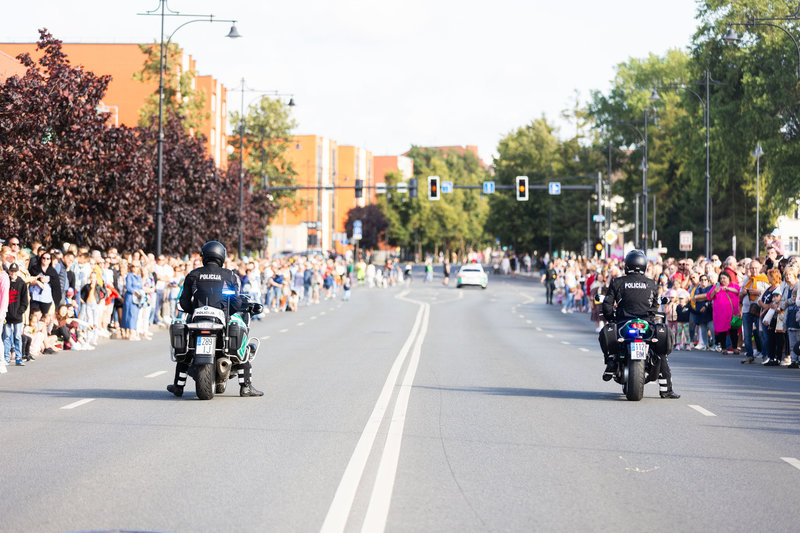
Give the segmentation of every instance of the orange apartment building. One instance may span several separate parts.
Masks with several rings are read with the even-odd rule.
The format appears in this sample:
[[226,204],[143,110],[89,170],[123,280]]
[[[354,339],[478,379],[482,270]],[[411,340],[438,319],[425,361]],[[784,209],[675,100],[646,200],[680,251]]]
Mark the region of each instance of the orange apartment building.
[[[112,79],[100,109],[111,113],[111,121],[116,125],[136,126],[139,121],[139,110],[149,96],[158,91],[158,80],[142,82],[133,79],[133,75],[141,71],[146,57],[138,44],[94,43],[63,43],[62,50],[73,65],[80,65],[98,75],[110,75]],[[218,165],[224,167],[227,163],[226,143],[227,117],[226,88],[211,76],[194,76],[193,87],[205,92],[204,114],[207,118],[200,130],[206,137],[206,149]],[[35,60],[41,55],[36,48],[36,43],[0,43],[0,54],[15,57],[22,53],[29,53]],[[190,70],[196,72],[196,60],[181,50],[181,63],[175,66],[177,74]]]
[[[313,135],[299,135],[292,138],[286,156],[298,173],[296,180],[298,186],[329,187],[346,187],[341,189],[297,190],[293,207],[281,210],[272,221],[269,248],[271,253],[287,250],[299,251],[311,248],[343,250],[342,240],[348,211],[354,207],[374,203],[375,196],[372,153],[364,148],[352,146],[341,146],[329,138]],[[361,179],[364,183],[363,197],[356,200],[354,188],[356,179]]]

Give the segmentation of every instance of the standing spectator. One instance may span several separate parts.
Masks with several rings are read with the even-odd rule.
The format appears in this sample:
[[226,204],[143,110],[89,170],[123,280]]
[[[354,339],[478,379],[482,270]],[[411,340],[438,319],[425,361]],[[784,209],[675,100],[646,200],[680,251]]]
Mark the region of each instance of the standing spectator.
[[[699,334],[699,341],[697,347],[700,350],[712,349],[713,345],[713,327],[711,302],[707,301],[707,294],[712,288],[710,277],[706,274],[702,274],[699,279],[701,285],[696,288],[692,296],[692,300],[696,302],[696,315],[695,319]],[[709,331],[710,326],[712,328],[710,333]]]
[[784,270],[783,277],[783,282],[781,286],[781,298],[779,302],[779,315],[778,326],[775,331],[779,333],[778,342],[781,347],[780,355],[785,356],[781,364],[783,366],[790,366],[793,358],[791,357],[793,345],[787,329],[786,315],[790,307],[794,305],[795,299],[795,288],[797,284],[797,270],[792,267],[788,267]]
[[[29,271],[32,276],[42,279],[42,275],[47,278],[46,282],[49,286],[49,291],[44,291],[44,296],[39,301],[43,316],[55,311],[52,305],[61,301],[62,297],[62,291],[58,273],[52,265],[52,255],[48,252],[43,252],[39,258],[35,268],[29,268]],[[46,303],[51,303],[46,310],[43,305]],[[38,288],[44,289],[43,285]]]
[[[0,323],[4,322],[5,320],[9,302],[9,295],[10,279],[8,274],[4,269],[0,268]],[[0,362],[0,373],[6,373],[6,359],[4,357]]]
[[154,306],[151,315],[151,323],[159,325],[168,325],[167,317],[164,316],[163,308],[168,300],[164,296],[168,297],[167,288],[174,275],[174,270],[167,262],[167,258],[163,255],[159,255],[156,263],[153,267],[153,274],[155,278],[155,290],[153,302]]
[[741,362],[745,364],[752,364],[755,360],[756,353],[753,346],[754,339],[759,352],[763,350],[760,331],[763,327],[759,318],[761,313],[758,301],[762,293],[768,288],[769,284],[766,276],[761,273],[761,262],[757,259],[752,259],[747,267],[747,275],[744,280],[740,294],[742,307],[744,346],[746,357]]
[[761,309],[760,319],[762,323],[764,335],[762,339],[762,345],[764,349],[762,352],[762,364],[768,366],[776,366],[780,364],[775,355],[778,349],[776,345],[775,332],[775,327],[777,324],[776,309],[780,294],[778,289],[782,281],[782,277],[780,271],[776,268],[772,268],[767,271],[767,277],[769,284],[768,288],[764,290],[758,302]]
[[599,332],[602,330],[604,323],[602,315],[602,303],[608,288],[605,275],[601,270],[594,277],[590,286],[591,306],[591,312],[590,316],[595,325],[595,331]]
[[[449,261],[445,258],[443,265],[443,285],[446,285],[445,286],[449,285],[450,273],[450,265]],[[530,271],[529,264],[528,266],[528,271]],[[528,257],[530,260],[529,256]]]
[[277,263],[273,262],[273,275],[268,282],[269,291],[267,295],[267,307],[276,312],[279,310],[284,278],[279,266]]
[[676,328],[675,345],[678,349],[687,350],[691,350],[692,346],[689,331],[690,308],[688,304],[688,293],[683,289],[678,289],[678,303],[676,307]]
[[84,328],[84,334],[90,345],[96,346],[98,342],[98,334],[100,327],[101,313],[102,305],[106,296],[105,289],[98,282],[97,274],[94,271],[90,273],[88,282],[85,284],[80,293],[82,305],[80,318],[87,324]]
[[350,274],[345,273],[343,277],[343,294],[342,301],[350,301],[352,280]]
[[[6,364],[10,363],[10,356],[13,349],[17,366],[23,366],[22,338],[23,322],[23,317],[28,307],[29,302],[28,287],[24,280],[19,275],[19,266],[13,262],[9,267],[9,278],[7,308],[2,335],[4,347],[4,360]],[[0,274],[0,293],[7,294],[3,287],[2,274]],[[0,300],[4,296],[0,295]]]
[[63,303],[63,296],[70,287],[75,288],[75,277],[73,272],[70,272],[70,266],[75,258],[71,251],[62,254],[61,250],[56,248],[51,251],[51,256],[54,257],[53,263],[54,265],[54,269],[58,276],[62,294],[62,298],[59,304]]
[[141,275],[141,267],[137,264],[133,264],[125,279],[125,290],[121,324],[122,338],[132,340],[139,340],[137,332],[138,316],[144,299],[143,282]]
[[[713,303],[713,313],[712,317],[714,326],[716,341],[719,350],[728,353],[739,353],[738,344],[738,328],[731,328],[731,319],[735,316],[740,316],[738,294],[741,287],[731,281],[731,276],[725,269],[718,274],[718,282],[707,295],[707,300]],[[731,339],[731,349],[726,349],[726,337]]]

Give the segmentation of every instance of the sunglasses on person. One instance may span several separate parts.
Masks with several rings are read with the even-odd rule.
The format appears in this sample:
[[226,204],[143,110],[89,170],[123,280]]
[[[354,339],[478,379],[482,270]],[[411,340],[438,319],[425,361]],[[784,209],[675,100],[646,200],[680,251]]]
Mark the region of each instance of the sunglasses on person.
[[9,245],[11,246],[15,246],[19,247],[20,246],[20,242],[18,241],[10,241]]
[[52,258],[48,255],[44,255],[43,257],[42,255],[42,260],[49,260]]

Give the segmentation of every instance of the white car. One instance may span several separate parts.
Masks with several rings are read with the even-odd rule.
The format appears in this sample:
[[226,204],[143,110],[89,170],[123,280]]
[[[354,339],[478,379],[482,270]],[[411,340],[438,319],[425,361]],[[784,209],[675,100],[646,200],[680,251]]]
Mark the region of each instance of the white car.
[[457,288],[460,288],[464,285],[476,285],[481,286],[482,289],[486,289],[488,282],[488,277],[481,264],[477,263],[470,263],[462,266],[457,274],[456,281]]

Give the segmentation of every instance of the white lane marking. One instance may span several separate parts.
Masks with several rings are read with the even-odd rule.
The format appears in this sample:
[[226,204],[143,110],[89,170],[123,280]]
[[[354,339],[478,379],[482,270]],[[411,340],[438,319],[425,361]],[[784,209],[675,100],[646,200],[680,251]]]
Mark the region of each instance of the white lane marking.
[[317,316],[313,316],[309,318],[312,320],[314,320],[318,318]]
[[[399,374],[421,325],[424,312],[425,305],[420,305],[414,324],[408,337],[394,361],[378,399],[358,441],[340,482],[320,531],[324,533],[334,532],[338,533],[344,531],[349,516],[351,511],[354,499],[382,421],[388,408],[395,385]],[[395,298],[401,299],[409,291],[404,291]]]
[[519,319],[520,318],[524,319],[525,317],[525,315],[519,315]]
[[533,322],[530,320],[526,320],[527,325],[528,324],[532,324]]
[[565,345],[569,345],[570,343],[567,341],[561,341],[561,344]]
[[325,315],[326,313],[326,311],[322,311],[321,310],[320,315]]
[[704,415],[704,416],[713,417],[717,416],[717,415],[709,411],[698,405],[691,405],[690,403],[689,407]]
[[300,322],[295,325],[297,326],[302,326],[306,323],[302,322]]
[[61,409],[72,409],[86,404],[91,402],[95,400],[94,398],[87,398],[89,399],[84,399],[71,403],[60,408]]
[[553,335],[551,334],[546,334],[546,337],[551,338],[553,338]]
[[782,460],[788,463],[796,468],[800,470],[800,462],[797,458],[789,457],[781,457]]
[[426,303],[424,310],[423,325],[416,340],[413,352],[396,401],[384,448],[378,468],[375,482],[362,527],[362,532],[385,531],[396,475],[410,394],[417,369],[419,364],[421,349],[428,327],[430,308]]
[[286,328],[283,329],[282,330],[281,328],[280,333],[284,333],[290,331]]
[[168,372],[163,370],[161,371],[154,372],[145,376],[145,378],[154,378],[167,373]]
[[580,351],[585,352],[589,352],[590,350],[586,348],[581,348],[583,347],[579,348]]
[[263,336],[259,338],[261,338],[261,340],[266,340],[270,338],[270,336]]
[[538,331],[542,331],[542,328],[540,327],[536,327],[537,332]]

